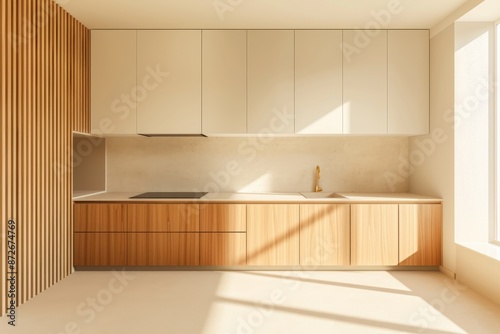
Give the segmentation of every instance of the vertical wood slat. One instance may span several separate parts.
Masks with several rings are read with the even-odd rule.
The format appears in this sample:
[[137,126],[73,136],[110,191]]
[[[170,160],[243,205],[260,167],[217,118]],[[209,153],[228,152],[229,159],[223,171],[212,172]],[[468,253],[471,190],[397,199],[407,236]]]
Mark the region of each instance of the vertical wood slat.
[[[28,130],[28,109],[26,105],[26,93],[27,73],[26,68],[27,64],[26,53],[29,44],[22,42],[17,47],[14,51],[18,59],[17,74],[18,79],[17,84],[18,93],[16,97],[18,109],[18,114],[20,118],[16,125],[17,127],[17,139],[18,143],[17,152],[20,166],[26,166],[27,162],[26,145],[28,140],[27,136]],[[26,293],[29,293],[29,288],[26,277],[28,261],[28,254],[27,249],[29,245],[28,237],[29,233],[29,225],[21,224],[18,230],[19,251],[18,264],[19,280],[18,287],[21,301],[26,299]],[[17,203],[27,195],[26,186],[29,176],[27,168],[23,168],[18,171],[22,176],[17,178]],[[22,20],[26,19],[25,2],[18,2],[18,20],[15,28],[22,37],[23,32],[22,27]],[[23,222],[27,221],[27,206],[23,205],[19,205],[18,216],[18,221]]]
[[7,10],[7,3],[4,1],[0,1],[0,34],[2,37],[0,41],[0,106],[1,110],[0,117],[0,184],[2,185],[0,191],[0,226],[1,230],[0,235],[0,288],[2,289],[0,293],[0,310],[5,310],[7,305],[4,294],[6,283],[6,267],[4,262],[6,257],[5,233],[6,229],[7,213],[7,166],[7,140],[6,119],[7,101],[7,89],[6,85],[8,76],[7,75],[6,61],[7,55],[6,35],[7,27],[7,18],[10,14]]
[[2,112],[0,116],[0,220],[0,317],[4,314],[7,306],[6,253],[7,220],[14,219],[17,224],[18,295],[17,304],[22,304],[68,275],[72,272],[72,146],[72,131],[90,132],[89,103],[89,31],[66,12],[52,0],[2,0],[0,4],[0,105]]
[[[11,37],[13,39],[9,42],[14,46],[9,46],[10,58],[10,64],[9,68],[10,72],[11,88],[9,96],[12,113],[8,113],[9,121],[9,136],[11,140],[11,155],[10,164],[11,168],[9,172],[10,188],[8,200],[10,201],[9,207],[12,211],[11,217],[16,217],[19,215],[18,208],[18,202],[16,199],[18,180],[17,176],[19,171],[17,167],[18,159],[18,143],[16,134],[18,125],[19,106],[17,97],[19,96],[18,87],[19,76],[18,75],[18,59],[17,54],[19,46],[19,43],[14,41],[13,37],[19,34],[18,29],[18,25],[20,13],[18,11],[20,2],[14,2],[12,5],[12,20],[10,25]],[[16,239],[17,245],[21,238],[22,228],[18,220],[17,225]],[[16,255],[19,260],[23,257],[18,253],[22,250],[18,246]],[[20,287],[20,282],[18,281],[16,286]],[[19,279],[22,279],[22,275],[19,275]],[[21,263],[16,267],[19,268]]]

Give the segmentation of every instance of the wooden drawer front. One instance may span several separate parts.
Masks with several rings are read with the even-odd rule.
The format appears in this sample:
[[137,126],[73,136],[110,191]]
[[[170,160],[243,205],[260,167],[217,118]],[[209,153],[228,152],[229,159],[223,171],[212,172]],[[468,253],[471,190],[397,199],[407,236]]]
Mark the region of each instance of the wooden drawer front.
[[252,205],[247,205],[247,265],[299,265],[299,205],[277,204],[254,204]]
[[127,265],[127,233],[74,233],[74,266],[118,266]]
[[305,266],[326,265],[350,265],[350,204],[306,204],[300,206],[300,264]]
[[246,265],[246,233],[200,233],[200,265],[205,266],[227,266]]
[[398,204],[356,204],[351,206],[351,265],[398,265]]
[[74,206],[74,232],[124,232],[127,230],[126,215],[123,204],[90,204],[76,203]]
[[199,233],[136,233],[128,235],[128,264],[132,266],[195,266],[199,264]]
[[207,232],[246,232],[246,204],[206,204],[204,205],[200,205],[200,231]]
[[130,232],[195,232],[199,231],[199,204],[127,204],[128,228]]
[[404,266],[437,266],[441,265],[442,213],[442,209],[441,204],[403,204],[399,206],[399,265]]

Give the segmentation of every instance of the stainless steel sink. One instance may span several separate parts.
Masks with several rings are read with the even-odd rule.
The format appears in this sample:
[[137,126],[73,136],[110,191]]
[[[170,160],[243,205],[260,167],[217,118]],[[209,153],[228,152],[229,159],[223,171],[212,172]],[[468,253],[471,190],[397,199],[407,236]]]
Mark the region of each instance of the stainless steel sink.
[[338,198],[344,198],[346,197],[337,193],[327,192],[308,192],[306,193],[301,193],[305,198],[310,199],[319,199]]

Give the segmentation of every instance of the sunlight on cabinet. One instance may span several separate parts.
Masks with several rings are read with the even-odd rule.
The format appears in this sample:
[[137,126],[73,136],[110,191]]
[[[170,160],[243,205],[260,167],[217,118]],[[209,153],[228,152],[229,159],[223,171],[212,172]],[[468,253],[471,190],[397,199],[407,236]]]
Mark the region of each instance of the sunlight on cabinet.
[[295,30],[295,133],[304,134],[342,134],[342,50],[338,47],[342,42],[342,30]]
[[441,229],[442,213],[441,204],[401,204],[399,207],[399,265],[404,266],[418,265],[427,266],[437,266],[441,265],[441,242],[442,234]]
[[[387,82],[388,78],[387,67],[387,31],[380,31],[378,35],[370,40],[370,43],[358,53],[352,55],[348,58],[344,57],[343,66],[343,101],[350,103],[349,108],[344,109],[344,117],[343,132],[349,134],[387,134]],[[351,45],[357,45],[356,40],[357,32],[353,30],[343,30],[343,43],[347,43]]]
[[253,204],[247,206],[247,265],[299,265],[299,205],[291,204]]
[[300,264],[308,266],[325,265],[350,265],[350,204],[344,204],[336,205],[334,204],[305,204],[300,206]]
[[247,125],[248,133],[256,134],[266,130],[279,134],[294,134],[294,128],[294,50],[294,30],[248,30],[248,58],[247,62],[248,76],[247,100],[248,98]]
[[351,207],[351,265],[398,265],[398,204],[353,204]]

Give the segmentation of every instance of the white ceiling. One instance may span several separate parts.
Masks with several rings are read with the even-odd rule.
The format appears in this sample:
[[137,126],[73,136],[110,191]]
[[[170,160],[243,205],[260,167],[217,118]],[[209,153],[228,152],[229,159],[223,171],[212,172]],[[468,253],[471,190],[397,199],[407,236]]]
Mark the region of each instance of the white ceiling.
[[374,13],[387,10],[389,4],[399,4],[388,20],[379,28],[432,28],[451,13],[468,1],[466,0],[54,0],[90,29],[256,29],[276,29],[299,28],[349,29],[366,28],[367,24],[376,22]]
[[486,0],[480,4],[469,12],[460,18],[459,21],[485,21],[487,22],[492,21],[496,21],[500,20],[500,0]]

